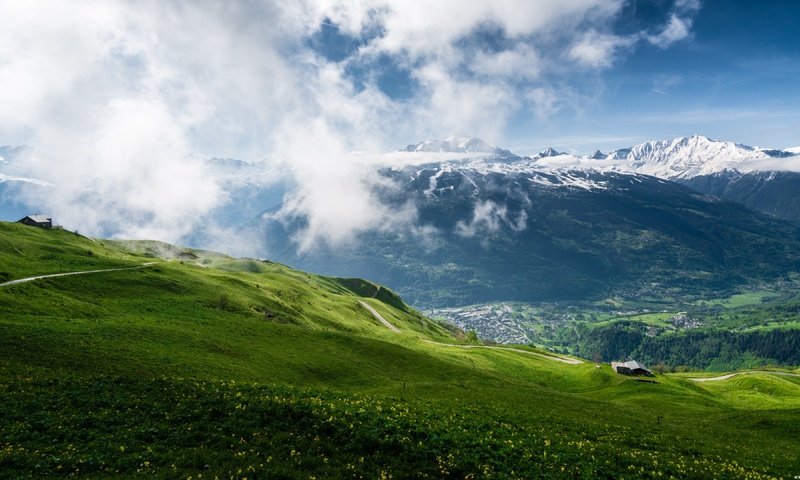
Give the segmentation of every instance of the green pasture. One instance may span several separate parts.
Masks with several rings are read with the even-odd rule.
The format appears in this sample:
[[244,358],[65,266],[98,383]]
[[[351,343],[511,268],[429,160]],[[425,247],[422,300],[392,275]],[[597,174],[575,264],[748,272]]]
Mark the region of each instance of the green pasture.
[[[0,478],[86,477],[247,478],[790,478],[800,471],[800,381],[792,376],[758,373],[699,383],[682,373],[639,379],[614,374],[608,366],[585,361],[577,366],[511,350],[441,346],[425,340],[459,344],[447,330],[408,307],[389,290],[366,281],[315,276],[273,263],[150,243],[93,241],[65,231],[44,231],[0,223],[0,245],[13,247],[0,255],[0,270],[13,277],[159,262],[140,269],[43,279],[0,289]],[[402,331],[394,334],[358,303],[365,300]]]

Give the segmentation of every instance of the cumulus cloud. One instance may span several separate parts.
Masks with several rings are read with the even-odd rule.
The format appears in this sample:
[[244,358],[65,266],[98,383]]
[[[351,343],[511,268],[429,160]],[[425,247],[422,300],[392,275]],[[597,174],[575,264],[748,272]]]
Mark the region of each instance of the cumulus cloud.
[[287,136],[278,142],[277,153],[294,171],[295,178],[300,179],[297,190],[287,197],[285,205],[279,212],[268,215],[274,220],[285,221],[300,217],[305,220],[305,225],[297,234],[295,240],[300,252],[311,250],[320,245],[326,245],[336,248],[350,243],[355,235],[370,230],[388,230],[398,225],[411,224],[415,213],[409,206],[391,207],[382,203],[378,194],[378,188],[391,189],[395,186],[377,173],[373,157],[351,152],[340,136],[319,120],[305,126],[298,124],[288,130]]
[[673,10],[668,21],[658,33],[647,35],[646,38],[648,42],[661,48],[666,48],[673,44],[690,36],[693,19],[693,15],[700,9],[701,5],[699,0],[676,0]]
[[560,110],[561,106],[560,96],[551,88],[538,87],[531,89],[525,93],[525,98],[530,104],[533,111],[538,118],[542,120],[546,119],[550,117]]
[[691,19],[683,18],[673,14],[663,30],[657,34],[648,36],[648,41],[653,44],[661,48],[665,48],[676,42],[689,36],[691,25]]
[[574,26],[590,18],[600,23],[616,13],[623,4],[623,0],[541,0],[534,2],[508,0],[488,1],[434,0],[423,2],[396,0],[368,0],[356,2],[333,1],[310,2],[310,13],[318,22],[328,18],[352,34],[358,35],[377,24],[382,25],[384,33],[370,42],[369,49],[392,53],[405,53],[415,58],[427,58],[452,52],[454,44],[479,27],[489,25],[500,27],[510,38],[521,38],[560,26]]
[[[262,124],[275,119],[287,99],[280,94],[293,87],[294,70],[277,51],[279,31],[260,30],[244,11],[208,5],[91,1],[67,5],[62,2],[34,1],[2,3],[0,17],[8,19],[0,35],[0,103],[0,133],[5,141],[31,144],[40,154],[27,156],[20,168],[24,174],[53,184],[48,190],[22,188],[22,198],[44,211],[54,212],[64,224],[88,232],[175,240],[189,232],[205,212],[226,200],[216,180],[204,170],[204,154],[227,150],[245,138],[253,150],[260,151],[257,131],[248,131],[248,120]],[[253,45],[261,41],[267,47],[244,54],[240,45]],[[248,149],[237,149],[237,153],[249,154]]]
[[[400,0],[304,0],[296,2],[180,2],[105,0],[74,2],[35,0],[0,3],[0,17],[5,20],[0,38],[0,144],[30,144],[39,153],[26,157],[14,175],[53,184],[47,189],[21,187],[26,202],[58,216],[64,224],[87,233],[180,240],[230,199],[225,184],[208,169],[207,157],[227,157],[264,161],[265,168],[278,164],[294,178],[297,190],[289,195],[282,216],[304,217],[307,227],[297,244],[305,250],[320,242],[340,244],[369,229],[389,229],[415,218],[412,209],[378,204],[373,192],[382,180],[375,173],[375,156],[351,152],[382,152],[413,141],[462,131],[500,141],[507,121],[518,114],[544,119],[558,111],[565,102],[555,85],[572,73],[561,64],[566,57],[584,69],[603,70],[630,47],[632,40],[608,30],[625,2],[621,0],[470,0],[434,0],[423,2]],[[664,46],[688,32],[695,1],[679,0],[668,25],[649,40]],[[332,59],[308,40],[327,25],[355,47]],[[410,85],[403,96],[382,87],[380,74],[390,67]]]
[[636,41],[635,37],[622,37],[614,35],[604,34],[594,31],[586,34],[576,43],[572,47],[568,53],[568,57],[582,65],[597,69],[611,67],[620,50],[631,47]]
[[527,224],[528,216],[526,210],[521,210],[515,215],[510,215],[507,206],[489,200],[487,201],[479,201],[474,205],[472,217],[469,222],[461,221],[457,222],[455,229],[455,233],[463,237],[473,237],[479,234],[491,234],[499,231],[503,225],[517,232],[521,232],[527,228]]
[[539,77],[543,64],[539,54],[532,46],[521,44],[512,49],[500,51],[495,53],[481,52],[471,61],[468,68],[476,74],[494,77],[505,77],[522,80],[532,80]]

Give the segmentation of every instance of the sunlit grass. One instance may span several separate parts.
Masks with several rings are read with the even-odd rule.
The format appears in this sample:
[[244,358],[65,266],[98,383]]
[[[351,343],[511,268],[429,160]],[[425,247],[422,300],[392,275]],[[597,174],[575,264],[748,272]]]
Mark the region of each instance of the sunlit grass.
[[[800,470],[800,382],[761,374],[718,382],[696,383],[681,375],[658,375],[653,383],[640,382],[589,362],[574,366],[514,351],[444,347],[423,340],[456,342],[447,332],[371,284],[310,275],[277,264],[192,251],[197,258],[167,261],[142,269],[42,280],[0,289],[0,477],[127,476],[251,478],[624,478],[766,478],[766,474],[789,476]],[[30,236],[15,227],[1,230],[0,239],[41,260],[21,271],[43,274],[72,264],[44,258],[40,252],[60,243],[69,232],[41,232]],[[153,244],[125,251],[108,243],[108,257],[94,256],[93,265],[148,261]],[[402,332],[394,333],[382,326],[359,303],[366,300]],[[95,242],[80,237],[65,237],[76,252]],[[0,264],[18,278],[13,261]]]

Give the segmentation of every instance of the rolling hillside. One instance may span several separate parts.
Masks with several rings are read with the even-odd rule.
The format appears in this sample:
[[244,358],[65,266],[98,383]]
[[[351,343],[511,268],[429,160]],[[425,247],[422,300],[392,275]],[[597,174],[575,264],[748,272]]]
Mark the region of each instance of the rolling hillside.
[[[656,478],[751,478],[790,477],[800,470],[800,378],[763,372],[702,383],[690,375],[657,375],[655,384],[613,374],[608,366],[557,361],[544,352],[535,355],[499,348],[452,348],[439,343],[461,344],[446,329],[416,313],[390,291],[367,281],[314,276],[266,261],[243,259],[151,242],[117,242],[90,239],[65,231],[46,231],[0,222],[2,283],[36,275],[107,269],[116,270],[42,279],[0,287],[0,477],[9,478],[151,476],[162,478],[362,478]],[[401,332],[392,332],[359,302],[366,302]]]

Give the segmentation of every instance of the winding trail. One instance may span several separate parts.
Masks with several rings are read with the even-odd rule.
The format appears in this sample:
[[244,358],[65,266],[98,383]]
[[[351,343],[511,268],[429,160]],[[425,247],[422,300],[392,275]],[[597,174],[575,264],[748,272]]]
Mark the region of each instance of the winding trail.
[[579,359],[556,356],[552,356],[530,351],[514,348],[479,345],[460,345],[444,343],[423,339],[425,342],[443,346],[469,349],[476,348],[490,349],[506,351],[511,351],[531,355],[550,360],[575,365],[585,363]]
[[396,333],[400,333],[402,331],[389,322],[379,313],[371,306],[364,301],[358,300],[359,303],[372,314],[374,318],[375,318],[379,321],[385,326],[392,331]]
[[725,380],[731,378],[735,376],[742,375],[758,373],[762,373],[783,376],[800,377],[800,374],[785,372],[757,371],[747,371],[745,372],[736,372],[715,377],[695,378],[689,378],[688,380],[699,382],[720,381]]
[[[425,342],[441,346],[450,347],[471,349],[476,348],[493,349],[495,350],[510,351],[534,356],[550,360],[575,365],[585,363],[577,359],[565,357],[545,355],[540,353],[519,349],[513,348],[478,345],[460,345],[438,342],[426,339],[421,339]],[[363,301],[359,300],[357,301],[366,309],[379,321],[390,330],[396,333],[401,333],[401,330],[389,322],[371,306]]]
[[19,279],[9,281],[0,283],[0,287],[8,286],[18,284],[29,282],[39,279],[59,277],[75,275],[92,274],[97,273],[139,269],[152,265],[159,262],[149,262],[138,266],[95,270],[85,271],[81,271],[61,273],[41,275]]

